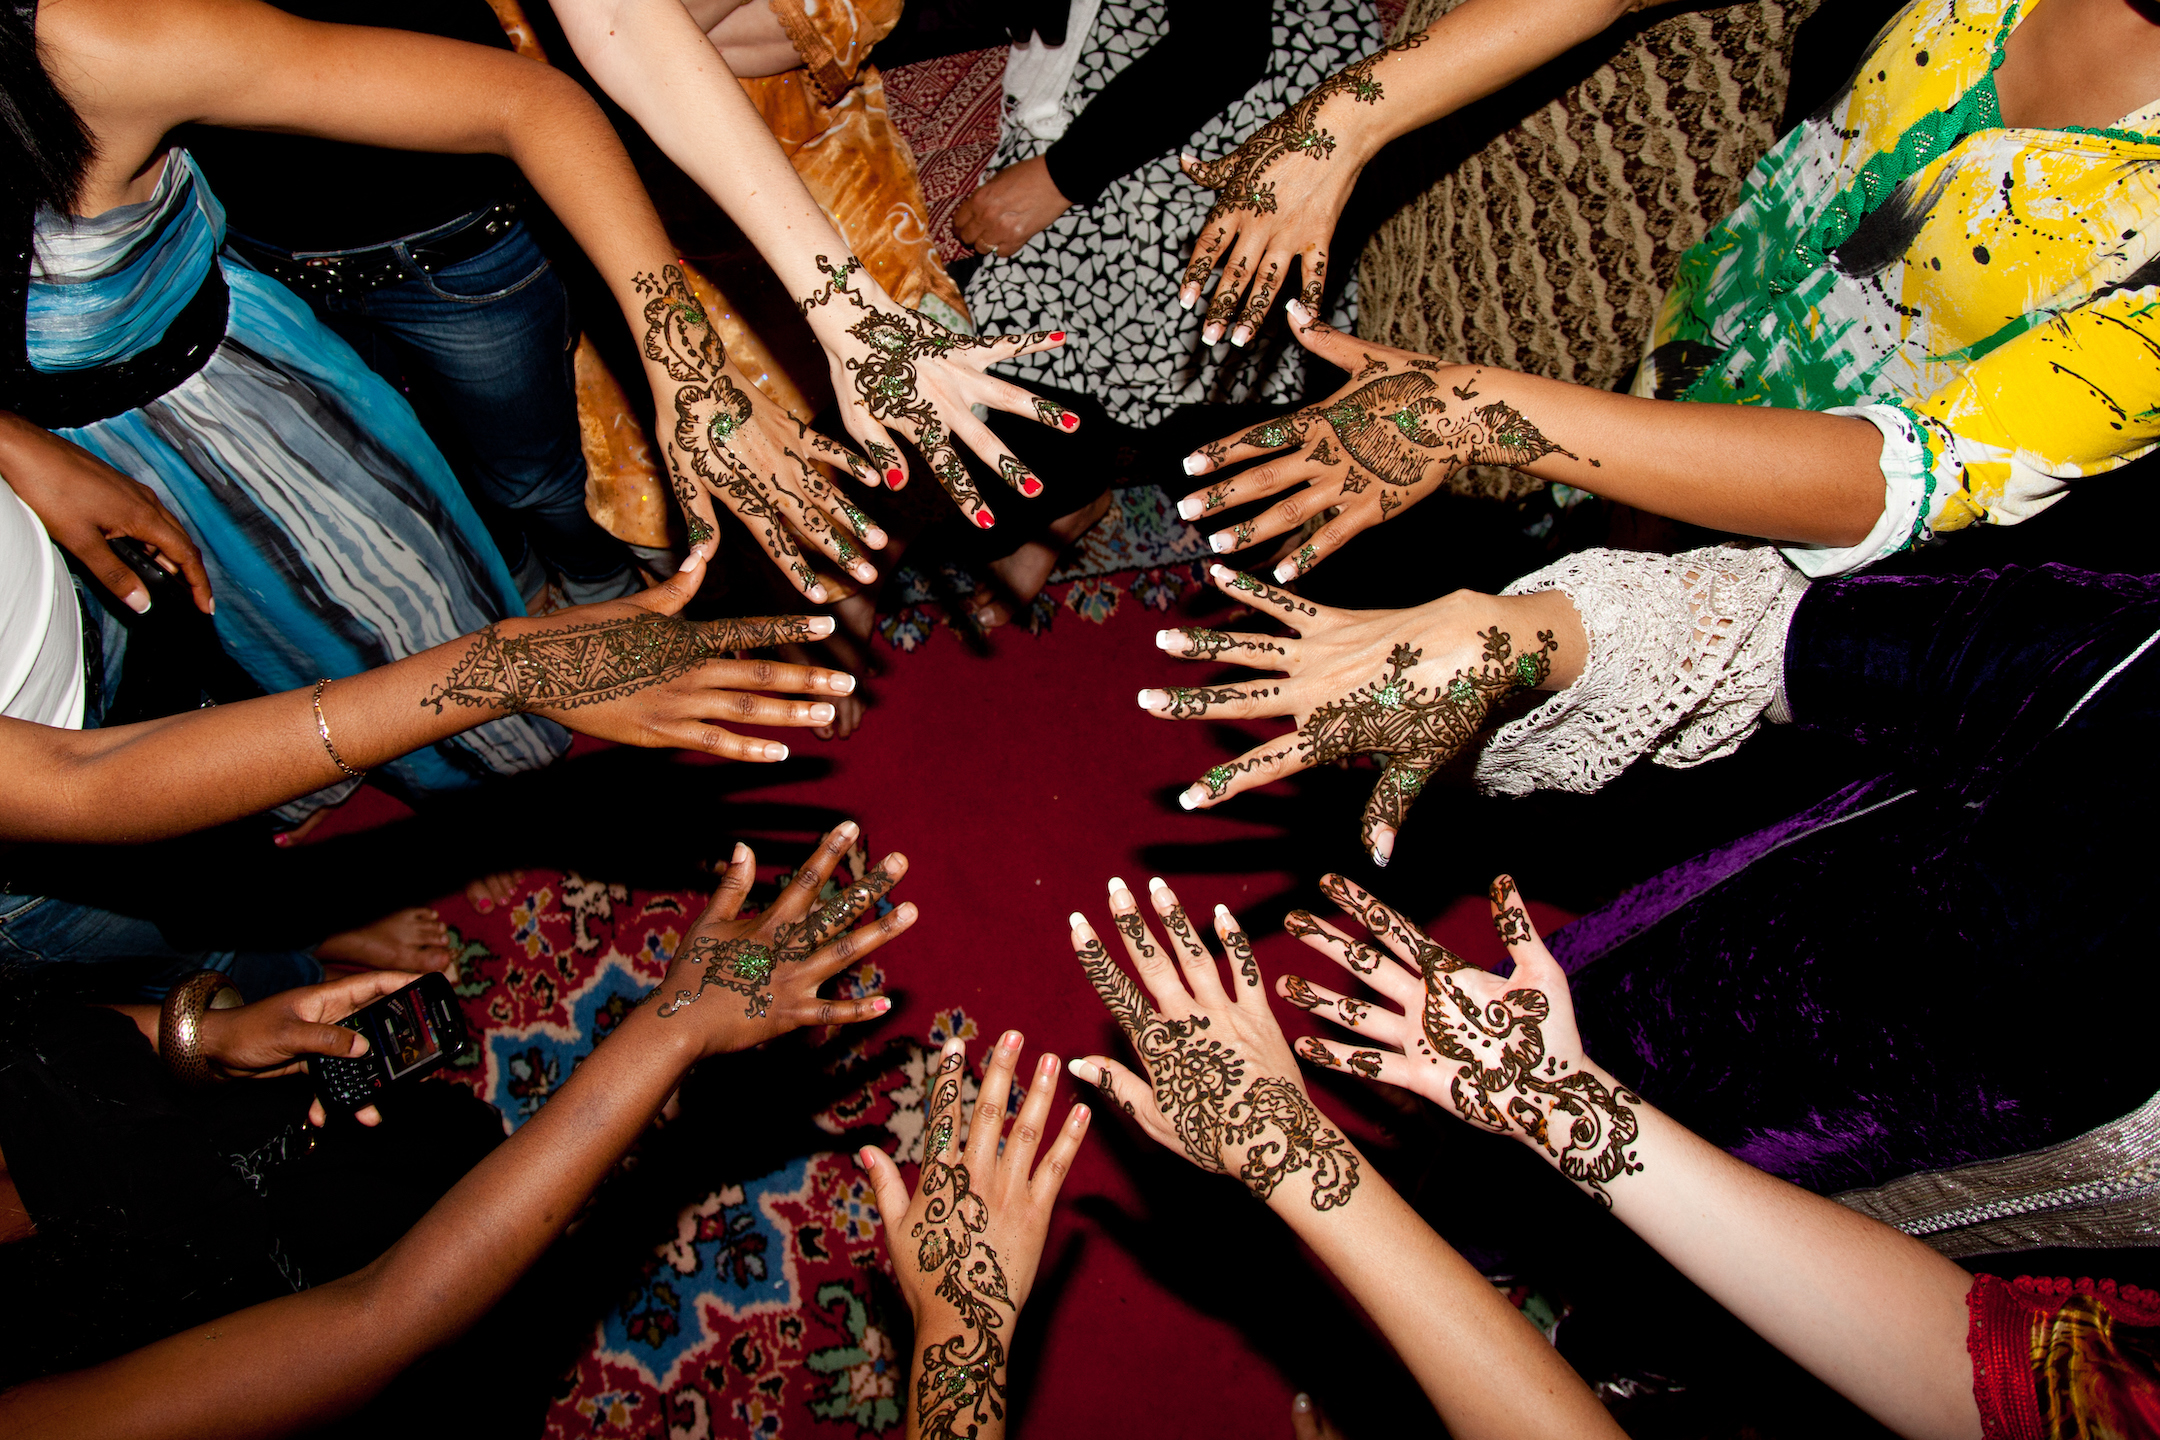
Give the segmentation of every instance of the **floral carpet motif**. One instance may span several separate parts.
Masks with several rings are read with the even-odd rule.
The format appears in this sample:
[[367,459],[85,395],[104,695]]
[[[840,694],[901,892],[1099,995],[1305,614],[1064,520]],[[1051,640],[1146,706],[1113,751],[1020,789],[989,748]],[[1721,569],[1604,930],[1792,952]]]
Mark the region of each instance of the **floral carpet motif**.
[[[1108,620],[1128,597],[1146,609],[1164,611],[1203,585],[1209,551],[1204,534],[1178,517],[1168,496],[1155,485],[1113,488],[1109,512],[1076,542],[1033,605],[1013,620],[1020,629],[1037,636],[1047,631],[1062,609],[1098,625]],[[948,627],[982,583],[960,565],[948,561],[933,571],[902,566],[886,611],[879,616],[878,632],[888,645],[903,651],[914,651],[942,625]]]
[[[903,1419],[905,1364],[872,1296],[889,1271],[871,1187],[846,1156],[820,1152],[796,1156],[765,1176],[713,1190],[680,1210],[673,1236],[646,1260],[641,1280],[604,1314],[549,1410],[549,1436],[640,1437],[780,1436],[840,1425],[869,1436],[899,1431]],[[693,892],[636,892],[561,872],[530,872],[518,897],[488,915],[464,916],[455,937],[461,977],[456,986],[473,1038],[446,1073],[495,1106],[511,1130],[529,1118],[659,979],[706,900]],[[886,1131],[886,1148],[904,1163],[919,1161],[928,1068],[946,1037],[976,1038],[977,1026],[962,1010],[932,1011],[926,1036],[843,1050],[831,1068],[846,1095],[814,1120],[834,1136],[869,1128]],[[841,977],[841,993],[861,993],[885,981],[874,960]],[[859,842],[843,868],[859,878],[866,856]],[[753,906],[787,882],[784,876],[754,892]]]

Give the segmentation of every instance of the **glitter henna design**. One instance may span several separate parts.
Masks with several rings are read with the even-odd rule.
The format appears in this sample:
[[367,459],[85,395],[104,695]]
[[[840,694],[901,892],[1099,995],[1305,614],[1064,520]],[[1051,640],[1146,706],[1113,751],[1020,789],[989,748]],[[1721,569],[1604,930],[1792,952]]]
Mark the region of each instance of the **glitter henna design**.
[[1170,719],[1196,718],[1221,705],[1253,698],[1269,697],[1279,693],[1279,687],[1263,687],[1252,689],[1240,687],[1171,687],[1164,692],[1170,699],[1170,709],[1159,713]]
[[1535,687],[1550,674],[1550,655],[1559,649],[1551,631],[1538,632],[1541,648],[1514,655],[1511,637],[1496,626],[1478,634],[1484,648],[1477,667],[1458,671],[1442,686],[1423,686],[1407,678],[1424,653],[1404,643],[1393,647],[1383,675],[1316,708],[1296,732],[1307,764],[1318,765],[1361,754],[1380,753],[1390,757],[1363,821],[1363,842],[1372,848],[1375,826],[1383,822],[1399,830],[1410,806],[1432,774],[1469,744],[1497,701],[1515,689]]
[[1207,660],[1216,658],[1229,650],[1241,648],[1262,654],[1288,654],[1284,648],[1266,636],[1256,635],[1238,635],[1208,628],[1186,628],[1179,631],[1187,643],[1186,658]]
[[778,926],[768,940],[750,936],[725,939],[709,936],[694,937],[683,958],[693,964],[702,964],[705,971],[696,989],[680,989],[656,1011],[660,1018],[669,1018],[699,999],[707,988],[717,986],[747,997],[745,1018],[764,1018],[774,997],[767,988],[779,967],[803,962],[892,888],[897,881],[880,865],[799,920]]
[[504,635],[501,621],[486,626],[453,665],[450,673],[420,701],[439,715],[445,703],[517,713],[570,709],[615,700],[678,677],[735,651],[815,640],[809,617],[778,617],[700,622],[642,612],[622,619],[580,623],[513,635]]

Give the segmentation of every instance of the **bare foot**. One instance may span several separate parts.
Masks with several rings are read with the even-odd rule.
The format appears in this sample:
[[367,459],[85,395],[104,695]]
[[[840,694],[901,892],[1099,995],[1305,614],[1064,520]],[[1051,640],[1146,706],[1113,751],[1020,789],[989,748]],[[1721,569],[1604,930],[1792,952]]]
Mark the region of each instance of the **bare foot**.
[[401,971],[415,973],[450,970],[450,978],[457,979],[448,945],[449,930],[435,909],[420,907],[398,911],[371,924],[330,937],[314,948],[316,957],[322,961],[368,969]]
[[517,897],[518,889],[526,875],[521,869],[484,876],[469,883],[465,889],[465,897],[475,910],[483,914],[490,913],[498,904],[505,904]]
[[[1043,589],[1061,554],[1107,515],[1112,498],[1107,490],[1088,506],[1060,518],[1049,526],[1046,539],[1028,542],[1009,555],[989,563],[992,574],[1006,592],[1024,606],[1031,604]],[[979,629],[991,629],[1009,623],[1013,612],[992,589],[984,588],[973,597],[972,616]]]

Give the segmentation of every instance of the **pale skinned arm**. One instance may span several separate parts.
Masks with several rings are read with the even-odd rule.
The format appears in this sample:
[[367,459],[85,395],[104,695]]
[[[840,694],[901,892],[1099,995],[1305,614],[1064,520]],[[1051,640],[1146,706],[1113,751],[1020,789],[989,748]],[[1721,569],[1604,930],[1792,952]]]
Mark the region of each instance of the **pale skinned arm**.
[[[1075,1076],[1098,1087],[1157,1141],[1207,1167],[1235,1175],[1280,1164],[1266,1202],[1344,1285],[1378,1325],[1458,1440],[1516,1440],[1528,1436],[1620,1436],[1621,1432],[1593,1394],[1538,1331],[1481,1275],[1423,1221],[1306,1099],[1305,1134],[1295,1140],[1263,1130],[1256,1140],[1221,1141],[1223,1117],[1235,1121],[1261,1080],[1304,1086],[1269,1004],[1249,944],[1226,909],[1217,906],[1214,932],[1234,959],[1228,983],[1167,885],[1150,882],[1155,928],[1142,923],[1134,897],[1121,880],[1111,881],[1108,903],[1139,986],[1107,956],[1091,925],[1075,913],[1069,939],[1095,987],[1148,1064],[1164,1068],[1161,1088],[1117,1061],[1097,1055],[1069,1062]],[[1241,1097],[1213,1080],[1232,1071],[1228,1050],[1248,1091]],[[1297,1148],[1297,1169],[1280,1162]]]
[[[1365,77],[1379,93],[1346,86],[1327,96],[1296,128],[1324,131],[1337,142],[1330,153],[1306,145],[1287,152],[1269,133],[1292,122],[1295,107],[1221,160],[1186,159],[1185,170],[1198,184],[1222,191],[1196,245],[1179,298],[1187,310],[1199,299],[1210,271],[1220,265],[1225,276],[1210,304],[1203,340],[1212,345],[1234,324],[1240,338],[1259,325],[1277,293],[1298,294],[1317,307],[1325,275],[1328,245],[1345,204],[1365,166],[1387,143],[1494,92],[1602,32],[1626,14],[1649,7],[1638,0],[1466,0],[1403,45],[1379,53]],[[1259,185],[1273,186],[1274,207],[1265,215],[1239,203],[1239,193]],[[1286,285],[1292,258],[1301,260],[1302,286],[1293,292]],[[1253,291],[1250,303],[1243,301],[1249,284],[1269,274],[1281,283]]]
[[[242,817],[312,792],[344,778],[326,749],[316,723],[311,687],[126,726],[77,731],[0,718],[0,770],[19,781],[0,789],[0,839],[111,843],[161,839]],[[681,747],[737,759],[779,760],[786,745],[734,735],[713,721],[800,727],[830,723],[833,705],[825,701],[785,701],[731,687],[768,688],[837,696],[853,691],[854,678],[831,670],[714,658],[652,680],[631,693],[557,709],[532,708],[588,734],[636,745]],[[366,769],[503,715],[506,709],[480,704],[430,703],[479,641],[471,635],[327,686],[322,711],[340,756],[354,769]],[[575,626],[672,616],[693,594],[704,570],[700,564],[638,597],[560,612],[543,620],[499,621],[498,633],[511,638],[548,635]],[[831,619],[802,617],[777,621],[679,622],[691,634],[761,645],[784,629],[790,639],[830,634]]]
[[[1274,568],[1282,582],[1307,572],[1357,534],[1429,495],[1465,464],[1503,464],[1674,520],[1782,543],[1845,547],[1864,540],[1884,511],[1883,434],[1864,418],[1800,410],[1645,399],[1489,367],[1451,364],[1361,340],[1316,321],[1299,302],[1291,302],[1292,333],[1313,353],[1350,373],[1350,380],[1324,403],[1205,445],[1185,460],[1187,474],[1202,475],[1279,450],[1275,458],[1183,498],[1179,514],[1192,520],[1302,486],[1252,519],[1209,536],[1218,554],[1259,546],[1333,507],[1340,512]],[[1353,411],[1364,423],[1341,426],[1328,416]]]
[[[1362,941],[1303,912],[1293,912],[1285,926],[1388,1002],[1345,1006],[1339,992],[1286,975],[1277,988],[1290,1001],[1353,1032],[1348,1040],[1306,1038],[1298,1047],[1303,1058],[1409,1088],[1456,1112],[1459,1095],[1491,1104],[1480,1124],[1516,1136],[1591,1194],[1697,1285],[1777,1348],[1891,1429],[1917,1440],[1971,1440],[1980,1430],[1967,1338],[1969,1273],[1914,1238],[1753,1168],[1712,1146],[1633,1094],[1583,1054],[1564,972],[1545,947],[1507,876],[1493,885],[1493,917],[1515,966],[1505,977],[1467,965],[1354,883],[1329,875],[1321,888],[1374,938]],[[1500,1073],[1532,1077],[1485,1093],[1450,1049]],[[1541,994],[1547,1015],[1527,1022],[1530,992]],[[1543,1144],[1521,1122],[1532,1113],[1542,1116]]]
[[[755,874],[755,857],[740,845],[711,906],[679,949],[657,995],[694,993],[698,1003],[640,1004],[629,1013],[533,1118],[473,1169],[378,1260],[350,1276],[195,1327],[96,1367],[35,1381],[0,1394],[0,1435],[128,1440],[205,1435],[257,1440],[315,1427],[361,1403],[422,1355],[451,1341],[494,1305],[555,1238],[679,1085],[691,1065],[708,1054],[745,1049],[806,1025],[853,1023],[887,1011],[884,996],[831,1002],[817,997],[817,986],[912,925],[916,907],[904,903],[870,926],[848,929],[890,878],[873,887],[858,882],[812,913],[816,894],[858,832],[851,822],[828,835],[799,878],[767,912],[736,919]],[[746,1016],[741,994],[706,975],[698,940],[737,939],[767,945],[804,916],[822,948],[769,974],[774,993],[765,1015]],[[882,876],[905,874],[904,856],[881,861]]]

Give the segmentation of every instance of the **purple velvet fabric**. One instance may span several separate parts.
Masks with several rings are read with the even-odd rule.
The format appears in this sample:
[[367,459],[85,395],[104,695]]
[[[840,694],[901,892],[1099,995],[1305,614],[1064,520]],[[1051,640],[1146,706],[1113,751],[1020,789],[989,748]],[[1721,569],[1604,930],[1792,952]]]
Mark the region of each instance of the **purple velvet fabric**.
[[2160,785],[2151,739],[2160,729],[2160,577],[2105,575],[2048,564],[1951,575],[1870,574],[1817,583],[1799,608],[1787,641],[1787,689],[1798,722],[1855,736],[1882,769],[1791,818],[1667,871],[1551,937],[1570,973],[1588,1052],[1656,1104],[1738,1156],[1813,1189],[1831,1191],[2051,1144],[2131,1110],[2160,1089],[2160,1057],[2148,1021],[2160,996],[2151,878]]

